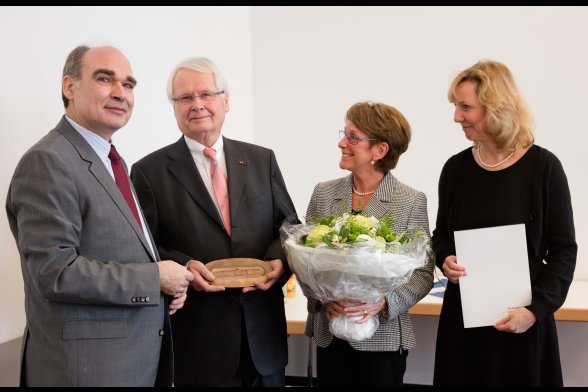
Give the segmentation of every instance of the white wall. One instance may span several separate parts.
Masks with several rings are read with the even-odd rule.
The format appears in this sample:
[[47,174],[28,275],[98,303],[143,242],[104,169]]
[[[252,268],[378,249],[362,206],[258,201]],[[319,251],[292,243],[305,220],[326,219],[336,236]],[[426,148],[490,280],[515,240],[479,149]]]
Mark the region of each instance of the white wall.
[[[405,114],[413,129],[413,140],[394,173],[400,180],[427,193],[431,229],[435,227],[438,177],[445,160],[469,145],[459,126],[453,123],[453,107],[446,99],[447,87],[457,72],[486,57],[504,62],[511,70],[536,116],[536,143],[554,152],[562,161],[571,189],[579,251],[575,279],[588,279],[588,179],[585,160],[588,137],[585,115],[588,98],[588,53],[586,47],[588,8],[584,7],[253,7],[252,16],[254,73],[255,135],[257,143],[274,148],[299,216],[303,217],[315,183],[349,174],[337,168],[340,157],[337,131],[343,127],[345,112],[350,105],[361,100],[381,101],[395,106]],[[588,386],[588,342],[576,338],[588,334],[588,323],[558,322],[564,381],[566,386]],[[416,348],[409,356],[405,381],[409,383],[431,384],[437,317],[415,317]],[[289,374],[305,376],[305,360],[291,355]],[[299,346],[303,337],[289,337],[292,355],[306,352]]]
[[[583,157],[588,138],[582,116],[588,102],[588,55],[586,47],[588,8],[580,7],[350,7],[0,7],[0,73],[3,77],[0,86],[0,201],[4,202],[12,172],[22,153],[56,124],[63,112],[60,94],[60,74],[66,54],[79,43],[117,45],[129,58],[138,81],[135,111],[127,127],[115,135],[115,141],[129,165],[149,152],[175,141],[180,135],[164,92],[169,72],[178,61],[188,56],[207,56],[216,61],[230,82],[232,109],[225,124],[224,135],[274,148],[299,215],[303,217],[314,183],[347,174],[338,168],[337,130],[342,127],[346,109],[358,100],[384,101],[403,111],[413,127],[413,140],[394,173],[399,179],[428,194],[431,229],[436,215],[438,175],[445,160],[468,145],[458,126],[452,123],[452,106],[447,102],[446,91],[453,74],[482,58],[493,58],[509,65],[535,113],[538,122],[537,143],[556,153],[563,163],[572,190],[578,242],[580,246],[576,278],[588,280],[588,255],[584,247],[588,233],[588,184]],[[0,343],[20,336],[24,327],[23,288],[18,255],[4,212],[0,216],[0,245],[4,252],[0,268]],[[576,334],[574,325],[565,330],[566,337]],[[431,350],[430,342],[421,339],[423,350]],[[575,358],[586,368],[586,357]],[[429,376],[416,370],[421,378]]]
[[510,68],[535,114],[537,124],[536,143],[554,152],[562,162],[570,183],[579,249],[575,279],[588,279],[588,179],[584,152],[588,139],[585,117],[588,95],[588,53],[586,47],[588,7],[253,7],[252,17],[254,72],[255,136],[257,143],[274,148],[299,216],[304,216],[314,185],[318,182],[349,174],[339,168],[338,130],[343,127],[345,112],[351,104],[363,100],[381,101],[397,107],[407,118],[413,129],[413,138],[408,151],[402,156],[394,173],[400,180],[427,193],[431,231],[435,225],[437,205],[437,183],[442,166],[449,157],[470,145],[459,126],[453,123],[453,108],[446,96],[450,82],[457,72],[484,58],[502,61]]
[[[232,106],[225,123],[224,135],[253,142],[252,59],[249,7],[0,7],[0,74],[2,78],[0,93],[0,199],[3,211],[5,199],[12,174],[19,159],[28,148],[56,125],[64,111],[61,99],[61,72],[67,54],[78,44],[110,44],[120,48],[130,60],[138,85],[135,91],[135,107],[133,115],[127,126],[115,134],[114,141],[129,165],[148,153],[176,141],[180,136],[166,93],[167,78],[176,63],[188,56],[206,56],[212,58],[223,71],[228,80],[231,91]],[[25,324],[23,286],[17,250],[5,214],[0,215],[0,246],[3,251],[0,267],[0,343],[21,336]]]

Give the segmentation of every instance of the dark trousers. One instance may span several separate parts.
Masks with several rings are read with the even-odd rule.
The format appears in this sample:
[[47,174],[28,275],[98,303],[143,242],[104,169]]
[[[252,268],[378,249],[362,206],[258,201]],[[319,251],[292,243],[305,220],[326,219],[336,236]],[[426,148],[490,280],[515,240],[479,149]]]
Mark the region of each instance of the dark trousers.
[[398,387],[403,385],[403,379],[406,367],[407,350],[397,351],[362,351],[356,350],[346,341],[334,337],[330,345],[325,348],[317,347],[317,379],[319,387]]
[[178,387],[262,387],[285,387],[285,367],[273,374],[267,375],[260,375],[254,365],[250,352],[250,348],[248,343],[246,327],[243,309],[241,306],[241,338],[240,357],[239,364],[235,373],[231,379],[219,383],[200,385],[175,385]]

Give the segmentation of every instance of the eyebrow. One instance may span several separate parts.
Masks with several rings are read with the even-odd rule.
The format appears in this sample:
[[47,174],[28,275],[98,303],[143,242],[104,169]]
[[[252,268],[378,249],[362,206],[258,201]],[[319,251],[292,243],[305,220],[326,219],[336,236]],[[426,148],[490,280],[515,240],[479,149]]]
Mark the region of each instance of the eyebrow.
[[[114,77],[115,76],[115,72],[111,70],[107,69],[98,69],[93,72],[92,76],[95,77],[100,74],[105,74],[109,76]],[[130,76],[127,76],[126,81],[133,84],[135,86],[137,85],[137,81],[134,77]]]

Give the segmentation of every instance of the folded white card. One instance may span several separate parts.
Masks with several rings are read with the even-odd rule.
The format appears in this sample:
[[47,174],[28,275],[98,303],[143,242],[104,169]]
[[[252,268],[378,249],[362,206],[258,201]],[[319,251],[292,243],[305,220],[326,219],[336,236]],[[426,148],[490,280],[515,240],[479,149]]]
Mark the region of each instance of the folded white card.
[[525,224],[512,225],[459,231],[454,232],[457,262],[466,267],[467,275],[459,278],[464,326],[466,328],[486,326],[493,326],[498,321],[506,316],[509,307],[516,307],[529,305],[532,299],[525,229]]

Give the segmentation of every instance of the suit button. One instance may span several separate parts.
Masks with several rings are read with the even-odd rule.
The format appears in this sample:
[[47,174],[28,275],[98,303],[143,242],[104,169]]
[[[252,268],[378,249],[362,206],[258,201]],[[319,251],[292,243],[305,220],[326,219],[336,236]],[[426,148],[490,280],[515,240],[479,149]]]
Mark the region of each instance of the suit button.
[[136,301],[137,303],[137,298],[136,297],[132,297],[131,301],[135,303]]
[[163,336],[165,335],[165,331],[162,329],[160,329],[159,332],[159,336]]
[[148,302],[150,302],[150,298],[148,295],[146,298],[145,296],[145,301]]
[[239,304],[239,300],[235,299],[236,300],[232,300],[231,303],[232,306],[238,306]]

